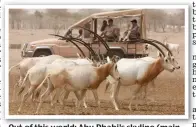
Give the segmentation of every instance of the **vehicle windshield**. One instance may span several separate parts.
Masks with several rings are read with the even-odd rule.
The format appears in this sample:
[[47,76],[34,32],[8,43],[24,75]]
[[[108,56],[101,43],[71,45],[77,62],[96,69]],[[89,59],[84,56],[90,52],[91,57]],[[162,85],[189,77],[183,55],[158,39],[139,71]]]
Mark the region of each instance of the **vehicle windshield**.
[[[92,19],[88,22],[85,24],[83,24],[83,27],[87,28],[101,36],[107,42],[118,42],[126,39],[127,37],[129,40],[134,39],[140,39],[141,34],[141,15],[137,15],[139,16],[127,16],[119,18],[97,18]],[[64,35],[66,36],[70,36],[76,38],[83,39],[92,38],[93,36],[90,32],[81,28],[74,28],[76,29],[71,29]],[[96,23],[95,21],[96,19]]]

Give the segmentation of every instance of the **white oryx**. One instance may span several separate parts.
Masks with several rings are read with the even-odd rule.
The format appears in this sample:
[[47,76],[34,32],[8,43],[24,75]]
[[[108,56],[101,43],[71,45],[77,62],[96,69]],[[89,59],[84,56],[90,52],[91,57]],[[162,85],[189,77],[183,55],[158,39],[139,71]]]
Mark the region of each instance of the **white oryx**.
[[[175,68],[176,70],[181,68],[180,67],[180,66],[174,57],[175,56],[171,56],[171,55],[168,51],[167,53],[168,59],[169,59],[171,63]],[[154,61],[157,59],[150,57],[145,57],[141,58],[141,59],[149,61]],[[153,86],[153,92],[155,89],[155,85],[154,81],[156,78],[153,80],[147,85],[149,86],[150,83],[151,83],[152,88]],[[143,87],[145,88],[145,93],[144,97],[146,98],[146,95],[145,97],[146,93],[146,89],[147,87]],[[149,100],[154,101],[154,99],[151,99]]]
[[168,50],[169,49],[173,52],[177,52],[179,55],[179,46],[181,45],[177,44],[169,43],[166,42],[164,43],[167,48],[168,46]]
[[[46,80],[48,79],[48,87],[46,91],[41,95],[40,102],[37,109],[36,114],[38,114],[42,104],[46,96],[47,97],[54,89],[59,88],[64,88],[68,91],[74,91],[74,92],[79,100],[79,101],[83,100],[85,94],[87,89],[91,89],[93,91],[95,98],[96,101],[99,107],[99,102],[97,93],[97,89],[103,80],[104,81],[107,77],[109,75],[110,75],[115,79],[119,80],[120,79],[116,63],[115,62],[114,57],[111,62],[110,60],[109,62],[98,67],[94,67],[89,65],[80,65],[72,67],[66,68],[66,67],[57,73],[48,73],[48,74],[42,83],[37,89],[38,90],[41,88],[45,81]],[[28,92],[26,96],[29,96],[31,93],[33,89],[32,87],[29,92]],[[115,100],[112,100],[114,104],[116,103]]]
[[[74,66],[77,64],[74,62],[65,62],[62,60],[56,60],[51,64],[37,64],[30,69],[28,71],[24,79],[19,92],[19,96],[21,94],[26,86],[29,85],[30,87],[26,93],[24,95],[22,99],[21,105],[20,106],[18,110],[18,112],[20,112],[23,105],[26,100],[29,96],[34,94],[35,89],[41,84],[45,77],[46,77],[47,73],[55,73],[62,69],[62,63],[65,66]],[[36,97],[37,97],[39,93],[37,93],[41,91],[37,91],[36,93]]]
[[[172,72],[176,69],[175,68],[172,64],[170,59],[166,56],[163,57],[162,54],[158,53],[159,57],[156,59],[149,60],[150,58],[148,60],[142,59],[128,59],[124,58],[118,61],[117,64],[118,70],[120,75],[120,79],[119,84],[113,84],[112,95],[115,95],[111,97],[115,100],[117,100],[118,95],[120,86],[128,86],[137,85],[137,89],[131,94],[131,100],[129,105],[129,109],[132,110],[131,108],[132,100],[135,99],[136,95],[140,90],[143,86],[145,86],[150,82],[154,80],[163,70],[167,70],[171,72]],[[115,104],[114,106],[116,110],[119,110],[118,105],[119,104]],[[115,101],[117,102],[119,101]]]
[[175,52],[179,54],[179,49],[180,45],[178,44],[168,43],[168,37],[164,36],[166,37],[164,38],[163,43],[170,51]]
[[[33,86],[27,91],[27,92],[24,96],[20,107],[21,107],[28,96],[27,97],[27,93],[31,90],[32,90],[30,94],[34,94],[34,90],[41,84],[47,74],[48,74],[58,73],[59,70],[62,70],[62,68],[73,66],[80,65],[87,65],[94,66],[94,63],[88,59],[69,59],[63,58],[65,59],[57,59],[51,63],[47,64],[42,64],[40,61],[40,63],[35,65],[30,69],[28,71],[25,77],[22,86],[21,84],[21,88],[19,94],[19,96],[27,85]],[[40,91],[37,91],[36,97],[38,96]],[[20,113],[21,108],[19,108],[18,112],[19,111]],[[86,108],[86,105],[84,101],[84,105]],[[58,94],[59,91],[54,94]],[[53,95],[52,99],[54,97]],[[52,105],[52,102],[51,103]]]
[[[179,64],[174,57],[175,56],[172,56],[168,51],[167,53],[168,59],[169,59],[171,63],[175,68],[176,70],[180,69],[180,65]],[[156,60],[156,58],[150,57],[149,57],[141,57],[143,58],[139,58],[150,62],[152,62]],[[106,86],[105,92],[106,92],[110,84],[114,84],[111,82],[114,81],[110,78],[107,83]],[[153,86],[153,92],[155,90],[155,86],[154,82],[156,78],[155,79],[148,83],[148,87],[151,83],[152,88]],[[154,101],[154,99],[150,98],[151,101]],[[146,98],[146,96],[145,96],[141,98]],[[158,54],[158,51],[157,52]],[[146,87],[145,88],[146,90]]]
[[16,94],[16,92],[17,86],[21,86],[21,84],[27,73],[27,71],[35,65],[39,63],[48,64],[48,63],[52,63],[54,60],[59,59],[65,58],[64,57],[57,55],[52,55],[44,57],[40,57],[26,58],[22,60],[22,61],[17,64],[13,66],[9,69],[9,76],[11,72],[14,68],[19,69],[20,73],[20,77],[19,81],[15,84],[14,85],[13,96],[12,100],[15,100]]

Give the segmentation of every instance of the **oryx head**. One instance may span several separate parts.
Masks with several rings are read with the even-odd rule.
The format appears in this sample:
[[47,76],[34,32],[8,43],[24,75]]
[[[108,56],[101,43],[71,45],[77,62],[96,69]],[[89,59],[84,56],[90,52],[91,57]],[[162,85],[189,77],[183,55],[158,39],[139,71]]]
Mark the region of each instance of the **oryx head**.
[[172,63],[170,58],[167,56],[163,56],[159,51],[158,53],[158,57],[160,57],[161,64],[164,69],[168,71],[172,72],[176,69],[175,68]]
[[180,69],[180,66],[174,57],[175,56],[173,56],[168,52],[167,51],[167,55],[171,62],[175,68],[176,69]]
[[120,78],[120,77],[117,66],[116,61],[117,63],[116,56],[113,56],[111,60],[107,55],[107,61],[109,64],[109,73],[114,79],[119,80]]

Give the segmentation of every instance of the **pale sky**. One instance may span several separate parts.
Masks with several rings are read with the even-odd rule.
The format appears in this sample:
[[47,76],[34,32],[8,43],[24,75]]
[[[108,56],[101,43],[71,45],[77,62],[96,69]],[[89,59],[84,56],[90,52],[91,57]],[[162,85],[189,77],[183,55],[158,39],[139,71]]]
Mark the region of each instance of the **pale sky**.
[[[166,9],[164,10],[168,13],[175,13],[180,9]],[[29,13],[34,13],[36,11],[34,10],[38,10],[44,12],[45,10],[46,9],[28,9],[29,11]],[[68,9],[69,12],[78,12],[79,9]],[[102,9],[105,10],[109,10],[107,9]],[[112,10],[111,8],[110,10]]]

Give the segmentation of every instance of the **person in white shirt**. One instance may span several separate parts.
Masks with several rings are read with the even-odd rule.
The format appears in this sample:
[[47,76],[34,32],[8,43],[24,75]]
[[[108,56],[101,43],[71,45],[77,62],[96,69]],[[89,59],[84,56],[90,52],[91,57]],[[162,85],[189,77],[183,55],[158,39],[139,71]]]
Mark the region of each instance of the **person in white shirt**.
[[117,35],[115,33],[116,27],[117,26],[113,25],[113,21],[114,20],[110,19],[108,20],[108,24],[103,32],[104,38],[105,36],[106,41],[111,42],[115,40],[116,37],[117,39]]

